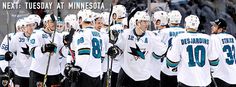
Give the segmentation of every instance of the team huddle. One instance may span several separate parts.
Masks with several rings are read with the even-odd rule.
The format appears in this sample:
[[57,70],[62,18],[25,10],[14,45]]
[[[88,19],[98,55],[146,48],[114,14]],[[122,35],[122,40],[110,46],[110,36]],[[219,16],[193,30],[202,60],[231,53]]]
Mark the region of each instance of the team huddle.
[[[2,42],[0,51],[1,83],[1,87],[89,87],[236,87],[236,70],[235,47],[236,43],[234,37],[226,32],[227,24],[224,19],[218,19],[212,22],[212,34],[209,35],[197,32],[200,23],[199,18],[195,15],[190,15],[184,18],[184,26],[180,26],[182,17],[179,11],[173,10],[169,12],[162,11],[158,11],[151,15],[144,11],[137,11],[131,19],[127,23],[126,8],[122,5],[115,5],[110,12],[97,13],[90,10],[80,10],[77,14],[69,14],[63,19],[52,14],[48,14],[42,19],[36,14],[32,14],[17,21],[15,26],[17,31],[6,35]],[[156,28],[151,31],[148,30],[151,21]],[[42,23],[43,27],[38,26]]]

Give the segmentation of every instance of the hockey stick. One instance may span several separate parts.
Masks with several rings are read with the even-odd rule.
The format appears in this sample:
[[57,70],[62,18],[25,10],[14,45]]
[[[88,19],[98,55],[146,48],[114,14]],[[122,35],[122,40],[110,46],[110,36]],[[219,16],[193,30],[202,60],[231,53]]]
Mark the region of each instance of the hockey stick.
[[214,87],[218,87],[214,78],[213,77],[212,72],[210,72],[211,78],[213,82],[213,84],[216,86]]
[[[111,59],[111,66],[109,69],[109,57],[108,55],[107,66],[107,76],[106,87],[111,87],[111,81],[112,69],[113,59]],[[109,23],[108,26],[108,32],[110,32],[110,26],[111,28],[110,22],[113,9],[113,5],[111,4],[110,10],[111,8],[109,15],[109,16],[108,20],[109,18],[108,23]],[[112,44],[113,46],[115,45],[113,44]],[[109,38],[110,38],[110,37],[109,36]]]
[[[48,61],[47,63],[46,72],[44,76],[43,85],[43,87],[46,87],[46,84],[48,72],[51,58],[51,54],[52,54],[50,51]],[[54,14],[51,14],[50,16],[56,27],[56,20],[54,16]],[[52,42],[50,43],[53,43],[54,42],[55,34],[57,30],[55,29],[53,32]]]
[[[9,51],[9,40],[10,40],[10,37],[9,37],[9,11],[8,10],[6,10],[6,13],[7,13],[7,51]],[[7,72],[8,72],[6,76],[7,76],[8,79],[8,85],[10,83],[10,77],[9,77],[10,76],[10,69],[9,68]],[[4,82],[2,82],[2,84],[3,86],[7,86],[7,84],[5,84]],[[8,62],[8,67],[10,67],[10,61],[7,61]],[[2,81],[3,81],[3,80]],[[4,83],[4,84],[3,83]]]
[[68,47],[72,57],[71,63],[74,65],[75,61],[75,57],[74,53],[71,48],[70,45],[72,41],[74,33],[76,30],[73,28],[71,28],[71,29],[68,36],[69,36],[69,43],[67,44],[67,48]]

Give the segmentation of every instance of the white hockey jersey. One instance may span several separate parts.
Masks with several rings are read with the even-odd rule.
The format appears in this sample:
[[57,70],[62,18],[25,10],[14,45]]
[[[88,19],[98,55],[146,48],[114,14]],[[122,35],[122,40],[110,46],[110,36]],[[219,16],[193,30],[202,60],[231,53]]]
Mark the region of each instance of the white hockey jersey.
[[116,44],[122,51],[123,49],[123,53],[121,56],[120,63],[122,68],[126,74],[134,80],[137,81],[141,81],[146,80],[151,77],[150,71],[150,67],[151,57],[153,52],[157,55],[163,55],[166,51],[167,47],[163,44],[165,43],[158,43],[161,42],[160,39],[156,38],[153,32],[149,31],[147,31],[138,39],[136,32],[135,34],[135,29],[126,29],[128,30],[124,30],[124,32],[120,34],[118,40]]
[[206,86],[210,84],[211,83],[210,68],[210,64],[214,66],[217,65],[218,61],[219,60],[215,57],[214,56],[215,52],[213,55],[212,50],[210,36],[208,35],[194,32],[190,33],[191,32],[187,33],[180,34],[175,38],[173,40],[172,47],[168,50],[167,57],[166,65],[167,65],[171,67],[177,67],[178,72],[177,77],[178,82],[180,82],[186,85],[191,86]]
[[[168,47],[171,46],[172,40],[172,38],[176,37],[177,35],[181,33],[185,33],[185,29],[184,29],[180,27],[169,27],[171,28],[162,29],[159,34],[160,37],[162,42],[164,42]],[[161,68],[161,71],[166,74],[172,76],[176,76],[177,74],[177,72],[173,72],[168,69],[166,65],[166,58],[163,59],[165,60],[161,59],[163,60]]]
[[[100,31],[102,40],[103,44],[102,42],[103,46],[102,50],[104,50],[102,54],[102,57],[104,57],[102,60],[102,72],[107,72],[107,68],[108,56],[106,54],[108,50],[108,46],[109,48],[111,44],[109,43],[109,39],[108,34],[104,32],[101,32]],[[109,61],[110,61],[110,60],[109,59]],[[109,64],[110,64],[110,63],[109,62]]]
[[[49,57],[49,53],[48,52],[44,53],[41,52],[41,48],[44,44],[48,44],[52,42],[53,34],[46,33],[43,29],[42,31],[37,31],[37,32],[32,34],[30,38],[30,42],[29,46],[31,50],[32,62],[30,69],[31,70],[41,74],[45,74],[46,73],[46,69]],[[54,43],[55,43],[57,47],[57,49],[55,53],[52,53],[51,58],[49,65],[48,75],[55,75],[60,74],[60,59],[59,59],[61,55],[59,53],[60,49],[64,46],[63,44],[63,40],[61,36],[56,32],[55,35],[53,44]]]
[[[9,33],[7,36],[6,34],[1,44],[0,51],[0,66],[3,71],[8,65],[8,63],[9,62],[5,61],[5,57],[4,56],[5,54],[9,49],[8,43],[9,45],[12,38],[15,34],[16,33]],[[13,58],[10,63],[10,65],[14,72],[15,70],[15,58]],[[10,36],[9,37],[9,38],[6,37]],[[9,39],[9,44],[8,42]]]
[[[158,80],[160,80],[161,65],[162,64],[161,61],[161,56],[163,55],[157,55],[154,53],[153,52],[151,57],[151,61],[150,65],[151,63],[150,70],[151,76]],[[152,31],[155,35],[157,38],[161,38],[159,36],[160,30],[154,30],[156,31]],[[164,42],[160,42],[158,43],[162,43]]]
[[[63,47],[63,52],[61,49],[60,52],[61,50],[60,54],[61,52],[63,56],[62,56],[58,59],[60,59],[60,70],[62,75],[64,75],[64,71],[66,63],[67,63],[67,59],[71,58],[70,57],[68,54],[69,50],[68,47]],[[65,36],[69,34],[69,32],[65,31],[62,32],[57,34],[61,35],[59,36],[63,38],[65,37]]]
[[80,66],[82,68],[82,72],[92,77],[97,77],[102,73],[101,69],[101,65],[102,47],[102,41],[100,33],[96,30],[91,27],[87,27],[87,28],[82,29],[78,32],[76,32],[73,38],[73,40],[71,44],[71,49],[75,51],[75,65]]
[[23,32],[19,32],[15,34],[11,39],[9,46],[9,51],[10,51],[17,54],[15,56],[14,58],[15,62],[15,69],[14,73],[18,76],[25,77],[29,77],[29,73],[31,64],[32,58],[30,58],[29,48],[28,43],[29,45],[28,41],[29,43],[29,38],[25,36]]
[[[120,64],[119,59],[123,56],[119,55],[117,57],[113,59],[112,71],[116,73],[119,73],[121,67]],[[112,25],[110,29],[111,30],[115,30],[120,34],[124,32],[124,25],[121,23],[117,23],[113,25]],[[112,44],[109,45],[112,46]]]
[[212,74],[214,78],[218,78],[230,84],[236,84],[236,76],[235,71],[236,73],[236,68],[235,51],[236,53],[235,48],[236,44],[235,39],[232,35],[225,33],[221,33],[219,34],[215,34],[211,35],[212,42],[214,45],[214,47],[211,47],[215,50],[212,50],[216,57],[217,58],[219,58],[219,62],[218,66],[214,67],[214,73]]

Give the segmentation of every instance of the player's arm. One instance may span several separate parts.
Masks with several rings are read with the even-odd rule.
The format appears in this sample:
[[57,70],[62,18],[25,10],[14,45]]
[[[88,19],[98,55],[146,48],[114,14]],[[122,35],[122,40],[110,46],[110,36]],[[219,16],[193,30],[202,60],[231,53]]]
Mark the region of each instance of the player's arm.
[[220,43],[222,42],[216,37],[218,36],[212,35],[209,42],[208,53],[208,59],[211,66],[217,66],[219,62],[219,56],[221,52],[221,48],[222,50],[221,46],[222,47]]
[[8,39],[7,40],[8,36],[7,38],[8,34],[7,36],[6,34],[1,44],[0,50],[1,52],[0,56],[0,60],[4,60],[5,58],[4,54],[5,56],[5,52],[7,52],[8,50],[8,41],[7,43]]
[[12,35],[11,41],[9,43],[9,52],[8,50],[5,54],[5,59],[6,61],[10,61],[13,57],[15,54],[12,54],[17,52],[17,46],[16,45],[18,44],[19,40],[18,34],[17,34],[13,36]]
[[8,51],[8,38],[7,40],[8,36],[7,38],[8,35],[6,35],[3,40],[1,44],[1,50]]
[[[121,33],[117,35],[112,35],[116,37],[116,39],[112,41],[115,41],[114,45],[112,45],[112,46],[108,48],[108,50],[107,54],[112,58],[116,58],[117,55],[122,54],[122,53],[124,49],[125,44],[123,43],[125,43],[124,40],[126,40],[122,38],[124,38],[124,33]],[[109,34],[109,40],[110,44],[112,44],[111,41],[111,37]]]
[[174,38],[173,41],[172,45],[173,44],[169,49],[168,48],[166,63],[169,68],[176,68],[179,63],[181,58],[180,57],[181,53],[180,48],[181,46],[178,38]]
[[158,36],[151,36],[151,45],[153,46],[150,46],[154,48],[153,49],[152,56],[157,59],[160,59],[165,57],[166,56],[167,48],[167,47],[161,40]]

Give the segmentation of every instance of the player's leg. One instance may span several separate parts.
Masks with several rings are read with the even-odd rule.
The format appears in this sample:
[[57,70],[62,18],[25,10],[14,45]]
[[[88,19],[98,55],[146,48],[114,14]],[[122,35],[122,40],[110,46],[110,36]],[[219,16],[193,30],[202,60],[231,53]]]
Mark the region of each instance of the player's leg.
[[30,71],[30,77],[29,86],[32,87],[42,87],[43,85],[43,83],[44,75],[42,75],[36,72],[32,71]]
[[103,73],[102,82],[102,87],[106,87],[107,75],[107,73],[105,72]]
[[14,83],[15,81],[15,87],[29,87],[29,78],[23,77],[22,77],[15,75],[14,80],[15,78]]
[[60,74],[56,75],[52,75],[47,77],[47,79],[46,83],[47,87],[59,87],[60,85]]
[[[229,87],[231,85],[222,80],[218,78],[214,78],[218,87]],[[215,87],[214,85],[213,87]]]
[[116,87],[117,80],[118,74],[119,73],[112,72],[111,81],[111,87]]
[[149,79],[149,86],[147,87],[160,87],[160,81],[151,76]]
[[80,73],[80,75],[78,79],[78,81],[76,85],[78,85],[75,87],[100,87],[101,85],[101,83],[100,76],[93,78],[95,77],[90,77],[90,76],[84,73]]
[[149,80],[148,78],[147,80],[141,81],[134,81],[133,79],[134,83],[132,86],[133,87],[149,87],[149,83],[150,85]]
[[117,83],[116,82],[116,87],[132,87],[132,83],[133,85],[134,83],[132,80],[132,79],[129,78],[127,74],[126,74],[122,68],[121,68],[118,74]]
[[162,72],[161,73],[161,82],[160,83],[161,87],[176,87],[178,84],[177,80],[177,76],[169,76]]

